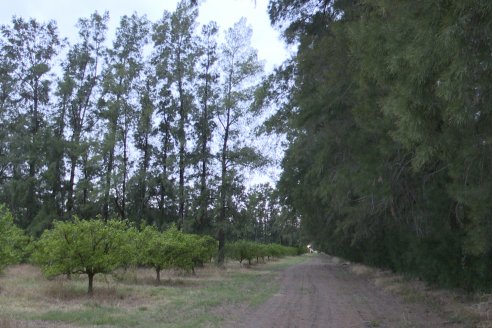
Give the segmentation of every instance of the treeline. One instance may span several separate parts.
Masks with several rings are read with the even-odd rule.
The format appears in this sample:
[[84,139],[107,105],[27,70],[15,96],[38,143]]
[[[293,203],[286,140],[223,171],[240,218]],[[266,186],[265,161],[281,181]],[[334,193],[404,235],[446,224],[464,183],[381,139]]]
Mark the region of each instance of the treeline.
[[127,221],[111,219],[105,222],[99,219],[83,220],[76,218],[69,222],[55,221],[54,228],[45,230],[39,240],[30,245],[32,252],[31,261],[41,266],[43,271],[48,277],[64,274],[83,274],[88,276],[88,294],[93,292],[93,281],[96,274],[108,274],[119,268],[133,268],[139,266],[144,266],[155,269],[156,274],[156,281],[160,283],[160,272],[165,269],[176,269],[188,272],[194,272],[196,266],[211,261],[213,257],[217,255],[217,242],[213,237],[188,234],[178,231],[174,225],[164,232],[159,232],[155,227],[147,226],[140,230],[134,227]]
[[[0,207],[0,271],[7,265],[27,261],[39,265],[47,277],[62,275],[82,274],[87,276],[89,294],[93,293],[94,277],[98,274],[114,274],[116,269],[134,269],[138,267],[146,267],[154,269],[156,273],[156,282],[160,283],[161,271],[171,269],[195,273],[195,268],[210,262],[218,256],[218,241],[210,236],[184,233],[177,230],[175,224],[161,233],[156,227],[146,225],[139,228],[127,220],[113,219],[104,222],[101,218],[82,220],[76,217],[69,221],[55,221],[52,229],[46,229],[38,240],[29,239],[23,231],[14,225],[12,215],[4,207]],[[278,258],[288,255],[297,255],[303,253],[302,248],[288,247],[277,244],[264,244],[248,241],[239,241],[228,244],[226,253],[228,258],[241,262],[246,258],[250,263],[254,256],[259,263],[259,258]]]
[[271,0],[269,8],[272,22],[283,30],[286,41],[299,44],[297,55],[265,83],[265,100],[281,105],[278,114],[269,121],[269,128],[286,134],[289,142],[280,185],[284,198],[302,218],[302,229],[306,237],[313,240],[317,248],[347,258],[415,275],[434,283],[473,290],[492,288],[492,55],[492,2],[480,0],[464,1],[386,1],[382,0],[354,1],[335,0],[317,1]]
[[[95,13],[78,21],[79,37],[70,43],[60,35],[54,21],[43,23],[33,19],[13,18],[11,24],[0,26],[0,202],[7,205],[19,226],[37,236],[55,220],[69,220],[75,215],[83,219],[101,215],[103,220],[118,218],[155,226],[164,229],[174,222],[180,230],[218,235],[222,251],[226,234],[233,238],[253,237],[267,241],[293,242],[297,221],[281,208],[273,193],[262,194],[268,187],[262,186],[246,191],[243,174],[245,168],[254,169],[266,163],[267,159],[250,141],[256,114],[251,108],[256,80],[262,75],[262,65],[250,43],[252,31],[243,18],[227,31],[219,43],[219,28],[214,21],[200,27],[197,22],[198,8],[194,2],[181,1],[174,12],[164,12],[161,20],[152,22],[137,14],[121,17],[110,47],[106,47],[109,13]],[[248,199],[265,198],[264,217],[252,217],[247,204]],[[235,220],[247,230],[235,231]],[[278,230],[264,230],[270,225]]]
[[272,258],[278,258],[286,256],[290,256],[301,255],[307,251],[306,247],[299,246],[297,247],[293,247],[283,246],[279,244],[265,244],[244,240],[239,240],[226,245],[226,256],[231,259],[237,260],[240,263],[247,259],[249,265],[252,265],[252,260],[256,259],[256,263],[259,263],[260,257],[263,262]]

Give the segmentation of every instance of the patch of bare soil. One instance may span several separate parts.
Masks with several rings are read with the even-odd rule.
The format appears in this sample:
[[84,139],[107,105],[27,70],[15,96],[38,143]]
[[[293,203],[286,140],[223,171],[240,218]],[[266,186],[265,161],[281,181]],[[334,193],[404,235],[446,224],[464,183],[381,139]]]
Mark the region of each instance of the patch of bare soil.
[[406,302],[398,295],[376,285],[366,276],[354,273],[349,267],[335,258],[323,255],[319,255],[301,264],[293,266],[283,272],[280,292],[259,307],[251,311],[235,322],[227,325],[229,327],[253,327],[257,328],[292,327],[329,327],[334,328],[385,327],[389,328],[408,327],[465,327],[449,321],[422,304]]

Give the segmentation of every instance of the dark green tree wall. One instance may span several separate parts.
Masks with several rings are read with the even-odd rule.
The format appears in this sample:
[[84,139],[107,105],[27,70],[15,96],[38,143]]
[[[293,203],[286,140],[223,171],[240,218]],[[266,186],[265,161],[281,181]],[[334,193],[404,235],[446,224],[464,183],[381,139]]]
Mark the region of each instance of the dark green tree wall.
[[[414,274],[439,284],[469,288],[488,287],[490,283],[490,200],[489,133],[490,61],[490,22],[492,7],[486,1],[470,1],[466,3],[450,1],[308,1],[270,1],[270,13],[273,23],[283,27],[286,41],[299,43],[290,86],[292,98],[271,122],[285,125],[289,144],[284,161],[280,187],[287,203],[301,214],[304,234],[321,249],[356,260]],[[280,71],[272,81],[275,90],[281,90],[282,75]]]

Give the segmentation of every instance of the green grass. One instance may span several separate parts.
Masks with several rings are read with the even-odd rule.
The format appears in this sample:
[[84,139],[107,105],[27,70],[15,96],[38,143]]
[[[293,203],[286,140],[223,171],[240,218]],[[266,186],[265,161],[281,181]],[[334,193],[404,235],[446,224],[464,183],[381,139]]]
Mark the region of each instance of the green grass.
[[229,263],[225,269],[220,269],[210,266],[198,271],[196,276],[179,274],[168,272],[161,285],[155,285],[152,270],[141,270],[137,272],[138,280],[113,279],[109,277],[98,276],[95,284],[94,297],[89,297],[85,292],[86,280],[82,277],[72,277],[71,281],[62,277],[50,282],[42,277],[37,269],[31,266],[16,266],[0,278],[0,286],[5,286],[0,294],[0,315],[15,319],[48,321],[56,327],[57,322],[79,327],[90,326],[115,327],[220,327],[226,320],[231,319],[237,309],[251,308],[261,304],[278,291],[280,282],[278,278],[281,272],[290,266],[305,261],[307,257],[291,257],[280,260],[245,268],[236,263]]

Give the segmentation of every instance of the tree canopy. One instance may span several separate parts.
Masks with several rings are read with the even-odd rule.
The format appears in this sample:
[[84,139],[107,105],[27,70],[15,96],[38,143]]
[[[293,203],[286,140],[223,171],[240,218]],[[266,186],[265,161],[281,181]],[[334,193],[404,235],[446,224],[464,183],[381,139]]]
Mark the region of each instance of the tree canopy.
[[54,276],[62,274],[86,274],[88,278],[88,292],[93,293],[93,277],[99,273],[109,273],[122,264],[129,255],[125,252],[126,248],[124,246],[132,242],[128,237],[126,222],[118,220],[111,220],[105,223],[102,219],[82,220],[75,218],[72,222],[55,221],[53,229],[45,230],[34,248],[33,258],[34,262],[42,266],[43,272],[48,276]]
[[384,1],[380,0],[360,1],[329,0],[323,1],[272,0],[269,7],[272,23],[283,29],[286,41],[299,44],[294,58],[266,82],[270,88],[266,95],[272,99],[288,92],[290,96],[270,122],[270,128],[286,134],[288,144],[279,187],[283,198],[301,218],[303,235],[320,249],[355,260],[414,274],[432,282],[471,289],[491,287],[490,198],[490,134],[491,42],[492,5],[486,1]]
[[9,210],[2,205],[0,205],[0,271],[7,265],[17,263],[22,259],[25,253],[28,240],[23,231],[18,227],[14,223],[13,217]]
[[[32,19],[13,17],[11,22],[0,26],[0,202],[11,212],[14,223],[34,238],[39,237],[63,257],[63,240],[55,242],[54,231],[76,228],[69,224],[74,218],[81,229],[96,217],[105,222],[116,220],[132,222],[134,229],[151,226],[160,234],[174,224],[180,232],[174,237],[188,241],[186,233],[196,232],[219,239],[222,259],[225,241],[247,237],[257,241],[295,244],[299,242],[296,219],[287,218],[291,211],[280,211],[282,205],[270,190],[251,188],[252,182],[245,179],[247,171],[254,171],[267,163],[268,154],[255,143],[255,131],[263,122],[258,117],[259,106],[254,107],[256,85],[262,74],[262,63],[251,44],[252,29],[244,18],[223,32],[214,21],[202,25],[197,20],[200,4],[184,0],[178,2],[175,10],[163,12],[160,20],[153,22],[136,13],[120,17],[113,36],[109,34],[110,12],[94,13],[77,21],[78,35],[69,42],[58,29],[55,21],[42,22]],[[60,263],[45,270],[83,272],[90,276],[109,269],[112,265],[91,268],[92,264]],[[265,200],[257,206],[266,206],[270,199],[276,210],[255,211],[251,203],[262,196]],[[188,270],[204,260],[205,254],[193,254],[191,263],[181,265]],[[136,264],[133,250],[127,247],[129,254],[124,265]],[[262,231],[254,234],[239,231],[238,226],[259,230],[260,221]],[[211,244],[211,240],[204,237],[196,243]],[[277,226],[290,221],[285,230]]]

